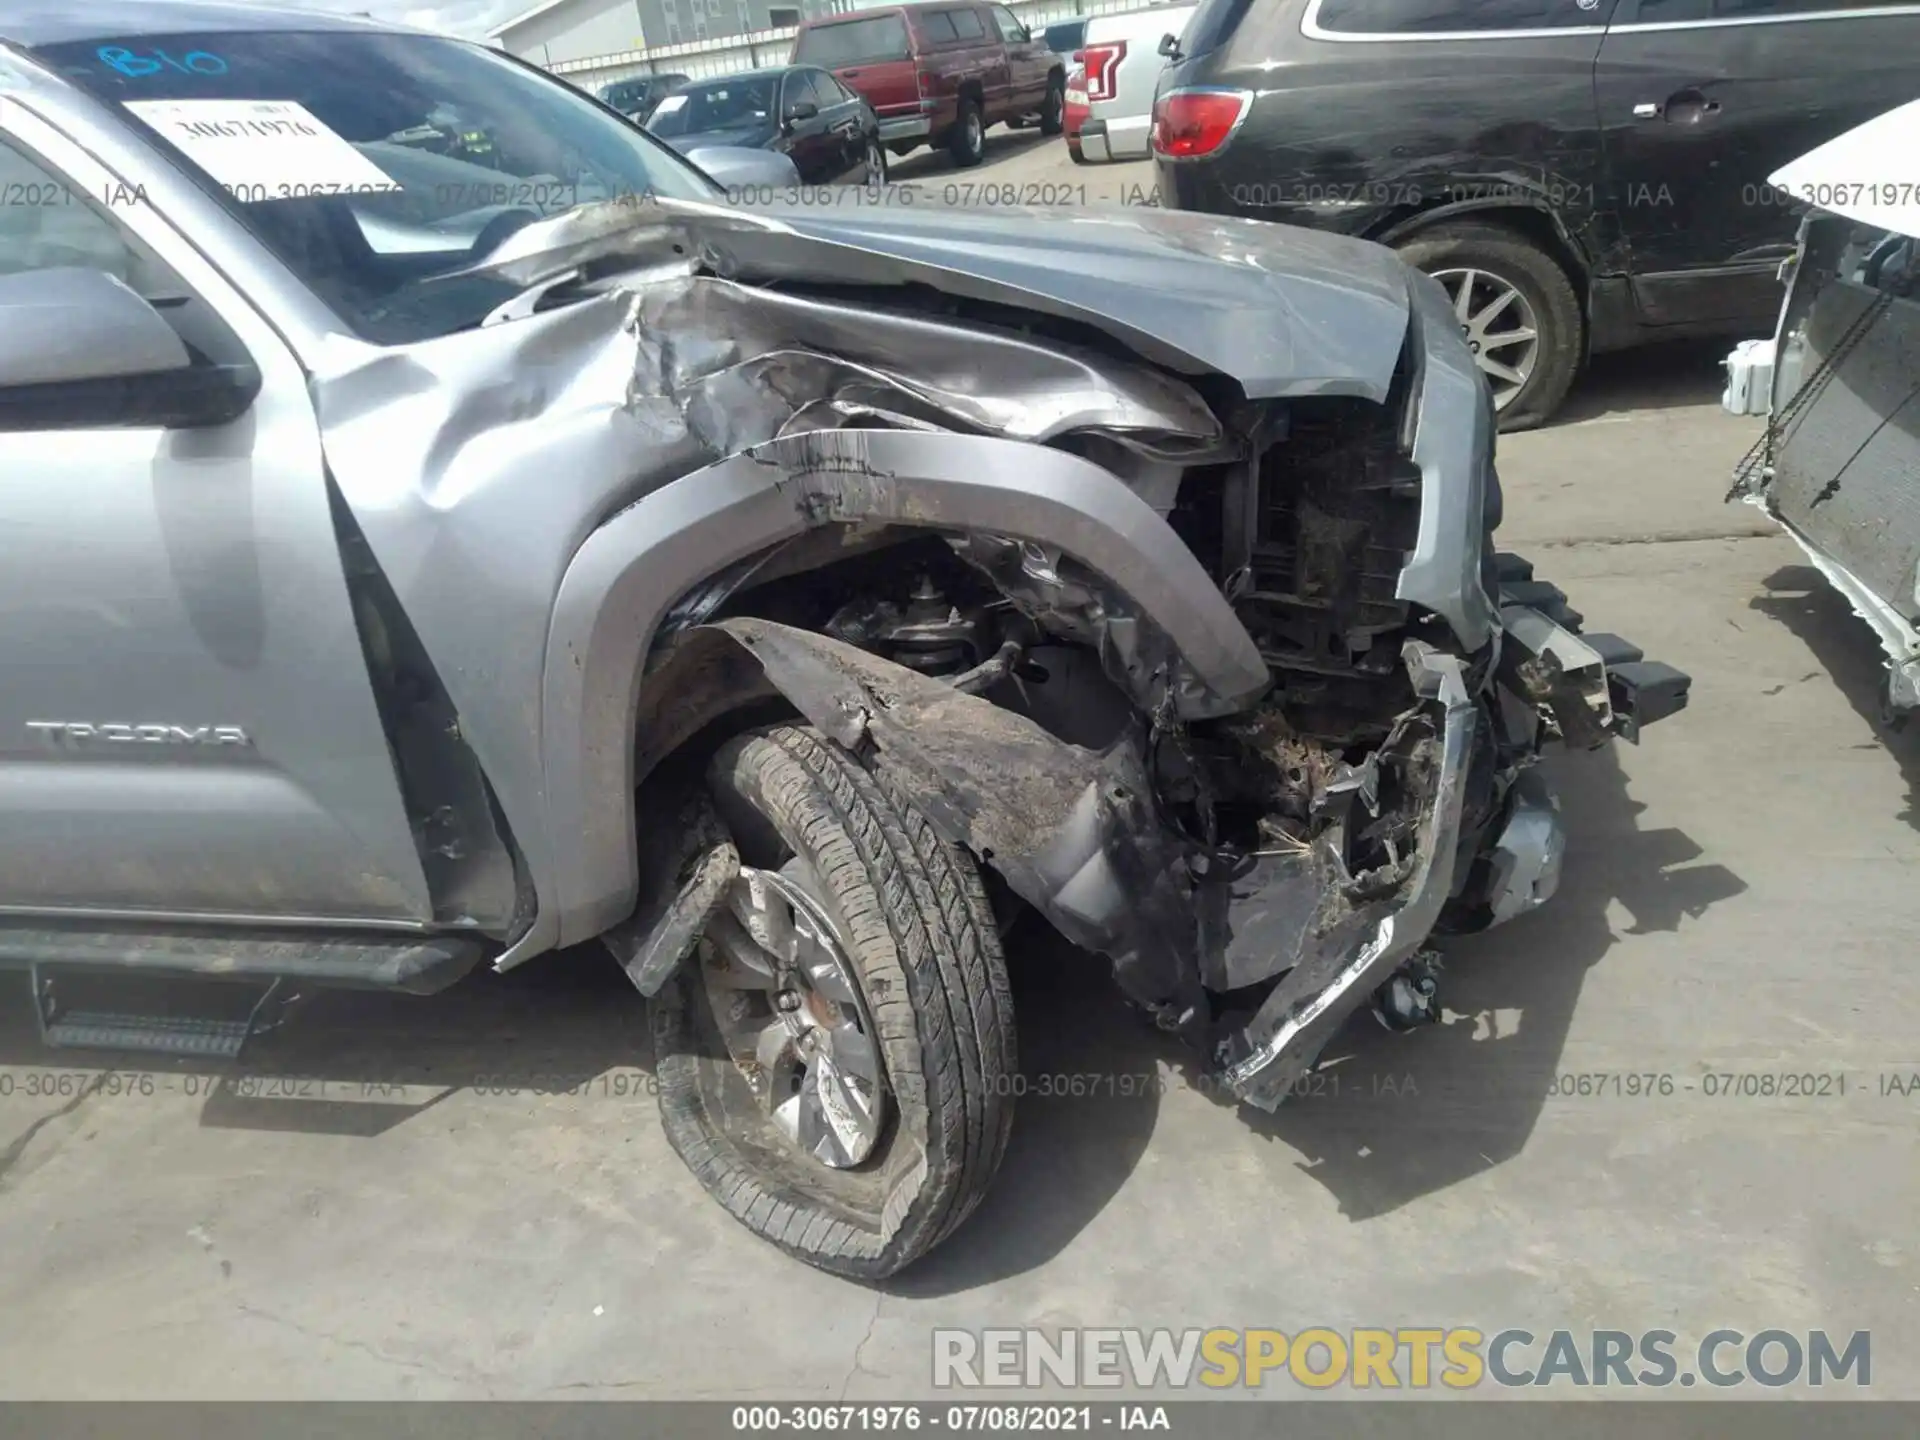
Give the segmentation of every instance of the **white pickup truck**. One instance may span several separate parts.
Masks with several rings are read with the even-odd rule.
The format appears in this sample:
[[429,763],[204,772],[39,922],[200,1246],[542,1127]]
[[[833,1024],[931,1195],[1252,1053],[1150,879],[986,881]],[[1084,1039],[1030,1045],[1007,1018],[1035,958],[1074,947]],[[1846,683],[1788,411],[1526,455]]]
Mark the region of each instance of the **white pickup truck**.
[[[1197,6],[1192,4],[1171,4],[1120,14],[1095,17],[1088,22],[1084,45],[1076,57],[1080,69],[1069,83],[1067,130],[1068,151],[1077,164],[1148,157],[1150,150],[1151,117],[1157,83],[1167,60],[1161,48],[1166,37],[1178,38]],[[1083,90],[1084,102],[1074,91]]]

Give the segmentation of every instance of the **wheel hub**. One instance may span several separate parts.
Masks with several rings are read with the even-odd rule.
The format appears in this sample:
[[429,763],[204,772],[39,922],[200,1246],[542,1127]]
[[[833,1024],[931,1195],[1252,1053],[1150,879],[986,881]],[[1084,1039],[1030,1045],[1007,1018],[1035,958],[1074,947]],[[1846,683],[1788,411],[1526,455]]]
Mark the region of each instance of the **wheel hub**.
[[743,867],[704,940],[702,974],[721,1036],[735,1064],[778,1131],[811,1159],[834,1170],[858,1166],[870,1156],[885,1124],[888,1102],[878,1042],[851,966],[822,905],[801,885],[798,861],[776,871]]
[[1519,394],[1531,377],[1539,355],[1538,319],[1532,306],[1514,283],[1487,271],[1473,268],[1453,268],[1431,272],[1447,292],[1463,334],[1479,368],[1487,375],[1497,409],[1503,409]]

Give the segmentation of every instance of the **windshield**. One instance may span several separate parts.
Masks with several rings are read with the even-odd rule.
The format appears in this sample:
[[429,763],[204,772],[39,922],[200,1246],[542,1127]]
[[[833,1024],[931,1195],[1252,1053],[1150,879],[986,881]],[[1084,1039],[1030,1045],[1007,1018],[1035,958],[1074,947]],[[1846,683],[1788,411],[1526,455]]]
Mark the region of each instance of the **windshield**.
[[794,62],[836,69],[865,62],[910,59],[905,21],[897,13],[872,18],[812,26],[799,36],[793,56]]
[[732,129],[760,129],[771,125],[775,103],[775,77],[736,77],[688,87],[662,99],[647,125],[656,136],[673,137]]
[[218,196],[358,334],[381,343],[404,343],[472,326],[519,289],[514,283],[483,277],[444,278],[477,260],[519,226],[583,204],[624,197],[716,198],[716,187],[666,148],[576,91],[478,46],[439,37],[342,30],[127,37],[45,47],[40,53],[74,82],[115,107]]
[[653,83],[649,78],[615,83],[602,87],[599,94],[603,102],[615,108],[622,108],[642,102],[647,99]]

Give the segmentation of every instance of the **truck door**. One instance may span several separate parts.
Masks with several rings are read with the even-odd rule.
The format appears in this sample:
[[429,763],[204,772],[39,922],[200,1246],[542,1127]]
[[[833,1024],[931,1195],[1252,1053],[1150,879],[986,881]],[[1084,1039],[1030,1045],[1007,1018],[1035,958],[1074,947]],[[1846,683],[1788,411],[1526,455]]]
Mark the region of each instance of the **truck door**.
[[1034,38],[1022,23],[1004,6],[995,4],[988,8],[997,35],[1006,47],[1016,110],[1039,110],[1045,100],[1047,86],[1056,58],[1044,43]]
[[182,426],[131,421],[107,384],[84,378],[29,321],[18,284],[14,317],[0,322],[0,566],[0,913],[211,919],[422,921],[432,912],[350,602],[306,380],[290,351],[247,301],[122,178],[19,103],[0,98],[0,276],[101,270],[130,286],[184,342],[196,365],[252,366],[258,395],[231,423]]
[[1007,50],[996,34],[990,34],[981,12],[971,7],[945,12],[963,49],[966,70],[979,78],[984,101],[984,122],[990,124],[1007,119],[1019,109],[1015,77]]

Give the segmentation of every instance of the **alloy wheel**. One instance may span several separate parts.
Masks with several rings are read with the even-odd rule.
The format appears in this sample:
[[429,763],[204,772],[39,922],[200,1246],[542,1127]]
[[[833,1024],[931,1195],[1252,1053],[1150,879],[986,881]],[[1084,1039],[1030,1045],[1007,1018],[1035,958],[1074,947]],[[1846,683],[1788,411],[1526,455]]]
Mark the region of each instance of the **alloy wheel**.
[[719,1033],[734,1063],[777,1130],[809,1158],[833,1170],[857,1167],[874,1151],[887,1118],[888,1102],[879,1045],[851,966],[822,905],[800,883],[805,867],[796,860],[777,871],[744,867],[706,933],[701,971]]
[[1513,283],[1493,273],[1478,268],[1456,268],[1431,271],[1446,291],[1475,361],[1490,383],[1496,408],[1504,410],[1525,387],[1533,373],[1539,354],[1539,323],[1533,306]]

